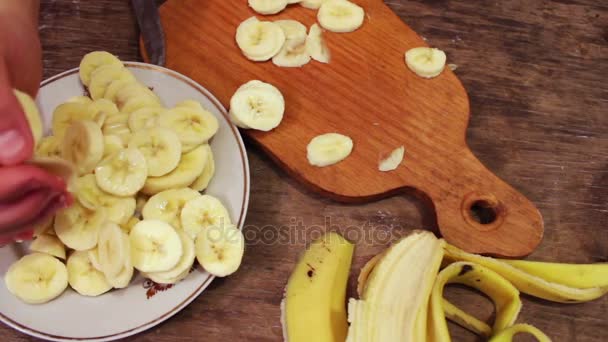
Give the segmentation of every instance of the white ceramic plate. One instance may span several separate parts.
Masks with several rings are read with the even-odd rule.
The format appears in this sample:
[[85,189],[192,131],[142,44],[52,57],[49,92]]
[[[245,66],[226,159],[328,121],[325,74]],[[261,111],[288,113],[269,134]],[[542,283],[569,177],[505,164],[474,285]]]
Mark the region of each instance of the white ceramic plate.
[[[148,329],[171,317],[197,298],[214,278],[199,267],[183,281],[169,288],[151,283],[138,276],[127,289],[116,290],[96,298],[82,297],[69,288],[59,299],[43,305],[29,305],[23,303],[9,293],[4,282],[0,280],[0,321],[26,334],[49,340],[62,341],[87,340],[96,341],[108,341],[126,337]],[[229,211],[233,220],[241,229],[244,222],[249,199],[249,168],[246,152],[239,132],[230,122],[224,108],[212,94],[190,79],[173,71],[148,64],[129,62],[125,63],[138,79],[156,92],[167,107],[186,99],[196,99],[219,119],[220,129],[211,144],[216,164],[216,172],[206,192],[221,199]],[[51,78],[43,82],[37,101],[42,112],[45,128],[49,129],[54,108],[71,97],[83,94],[84,89],[79,80],[78,69],[73,69]],[[27,252],[27,247],[23,245],[12,245],[0,249],[0,274],[2,278],[11,264]]]

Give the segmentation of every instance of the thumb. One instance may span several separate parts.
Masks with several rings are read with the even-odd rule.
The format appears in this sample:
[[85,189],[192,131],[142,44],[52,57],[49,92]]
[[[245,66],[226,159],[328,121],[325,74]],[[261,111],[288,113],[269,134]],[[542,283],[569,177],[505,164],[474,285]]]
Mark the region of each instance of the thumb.
[[28,122],[21,106],[14,94],[5,60],[0,57],[0,165],[16,165],[30,158],[33,154],[34,144],[33,136]]

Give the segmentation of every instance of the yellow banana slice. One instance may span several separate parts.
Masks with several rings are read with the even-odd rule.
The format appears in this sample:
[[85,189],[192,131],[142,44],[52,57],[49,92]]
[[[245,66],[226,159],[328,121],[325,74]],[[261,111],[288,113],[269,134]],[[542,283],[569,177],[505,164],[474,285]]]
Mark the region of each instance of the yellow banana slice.
[[62,157],[76,166],[79,173],[83,174],[91,172],[99,162],[103,156],[103,135],[98,125],[91,121],[85,120],[74,122],[69,128],[65,135],[62,145]]
[[534,336],[538,342],[551,342],[551,339],[541,331],[535,327],[531,325],[527,324],[517,324],[501,331],[491,338],[488,342],[511,342],[516,334],[525,333],[530,334]]
[[104,152],[103,157],[106,157],[117,152],[118,151],[126,147],[123,142],[123,141],[119,136],[110,134],[108,135],[104,135],[103,139],[104,145]]
[[523,260],[500,260],[510,265],[529,274],[543,279],[549,282],[557,283],[574,288],[603,288],[608,287],[608,263],[586,264],[572,264],[560,263],[542,262]]
[[390,153],[386,158],[381,160],[378,167],[379,171],[386,172],[391,171],[397,169],[403,160],[405,151],[404,146],[401,146]]
[[207,151],[203,144],[192,151],[182,155],[181,159],[177,167],[169,173],[160,177],[148,177],[141,191],[145,194],[153,195],[165,190],[182,188],[187,187],[194,182],[204,169],[208,158],[207,155]]
[[183,253],[179,261],[176,266],[169,270],[164,272],[150,272],[146,273],[147,277],[157,283],[168,284],[173,284],[178,282],[183,279],[184,276],[188,274],[194,263],[196,255],[195,254],[195,247],[193,239],[181,230],[177,230],[183,249]]
[[[120,272],[116,276],[110,277],[106,276],[106,279],[110,285],[117,289],[127,288],[133,278],[134,272],[134,268],[131,262],[131,257],[129,253],[126,259],[125,264]],[[123,232],[126,242],[130,247],[129,237]]]
[[183,107],[175,107],[162,113],[159,115],[159,125],[172,130],[177,133],[183,145],[199,145],[204,143],[211,139],[217,133],[219,126],[218,121],[213,114],[205,110],[199,110]]
[[198,261],[206,271],[213,275],[220,277],[225,277],[237,271],[241,263],[244,252],[245,239],[241,231],[234,226],[226,224],[222,226],[214,226],[200,232],[195,241],[196,257]]
[[142,215],[145,220],[160,220],[169,223],[175,228],[182,228],[180,221],[180,215],[185,204],[192,200],[201,196],[197,191],[189,188],[182,188],[180,189],[173,189],[160,192],[149,199],[146,203],[142,210]]
[[365,16],[363,8],[347,0],[329,0],[323,2],[317,13],[317,19],[320,25],[329,31],[343,33],[355,31],[362,26]]
[[159,107],[145,107],[137,110],[133,112],[129,115],[128,121],[128,125],[132,132],[136,132],[143,129],[152,128],[158,126],[160,114],[167,110],[163,107]]
[[207,151],[207,155],[208,155],[206,164],[203,171],[198,177],[190,186],[193,189],[200,192],[205,190],[213,177],[215,172],[215,164],[212,150],[208,144],[205,144],[204,147]]
[[176,133],[168,128],[157,127],[138,131],[132,135],[129,144],[129,148],[136,148],[144,155],[148,169],[148,176],[155,177],[163,176],[174,170],[178,165],[182,155],[182,151],[180,139]]
[[110,83],[116,80],[135,81],[135,78],[132,73],[121,65],[104,65],[95,70],[91,75],[91,80],[88,89],[90,95],[93,100],[104,98],[104,95]]
[[270,84],[255,80],[256,81],[250,81],[240,87],[231,98],[230,105],[230,113],[231,117],[236,118],[237,123],[241,123],[248,128],[265,131],[269,131],[277,127],[283,119],[285,108],[285,102],[281,93],[277,88]]
[[106,222],[101,228],[99,234],[97,249],[99,266],[104,275],[109,278],[117,276],[125,266],[127,257],[130,253],[130,249],[128,243],[126,242],[128,239],[121,229],[117,224],[110,222]]
[[295,20],[278,20],[273,22],[281,27],[284,33],[286,39],[285,44],[291,47],[294,47],[302,44],[305,42],[307,35],[307,28],[301,23]]
[[498,332],[514,324],[521,309],[522,305],[519,295],[519,291],[510,283],[497,273],[487,268],[480,265],[468,262],[457,262],[450,265],[440,272],[436,279],[431,298],[430,307],[431,309],[429,331],[430,339],[434,341],[449,341],[450,339],[443,309],[443,290],[446,284],[451,284],[455,283],[464,285],[475,288],[489,296],[495,304],[496,310],[496,317],[493,328],[494,333]]
[[265,61],[270,59],[280,51],[285,41],[285,36],[281,27],[274,23],[265,21],[260,21],[255,17],[251,17],[240,24],[237,29],[235,38],[238,46],[247,58],[254,61]]
[[108,117],[120,114],[120,113],[116,105],[112,102],[106,99],[98,99],[87,105],[88,117],[93,118],[96,123],[101,124],[100,126],[103,126],[103,124]]
[[43,234],[36,237],[32,242],[29,247],[30,251],[48,254],[64,260],[66,259],[66,252],[65,247],[61,241],[56,236],[45,234]]
[[83,296],[96,297],[111,290],[112,286],[107,282],[103,273],[94,268],[89,259],[87,251],[76,251],[69,256],[67,263],[67,268],[70,286],[78,293]]
[[408,50],[405,54],[405,61],[409,69],[421,77],[426,78],[433,78],[441,74],[445,67],[447,58],[445,52],[435,48],[419,47]]
[[116,79],[111,82],[110,82],[105,91],[103,98],[115,103],[116,101],[116,97],[119,91],[128,86],[132,84],[139,83],[135,80]]
[[79,103],[87,105],[91,104],[93,102],[92,99],[87,96],[74,96],[65,101],[66,102],[68,103],[71,102]]
[[272,58],[272,63],[280,67],[300,67],[310,62],[311,58],[307,51],[305,42],[295,46],[288,42],[287,41],[280,52]]
[[115,135],[121,138],[123,145],[126,145],[129,140],[131,135],[131,131],[128,126],[128,122],[129,114],[119,113],[121,114],[114,115],[107,118],[103,124],[102,131],[104,135]]
[[248,0],[249,6],[256,12],[260,14],[266,15],[270,15],[278,13],[285,9],[288,3],[288,0]]
[[99,261],[99,257],[98,248],[96,247],[87,251],[87,256],[93,268],[101,272],[101,266]]
[[210,195],[203,195],[194,198],[186,203],[183,207],[180,217],[183,230],[193,239],[201,232],[213,226],[217,227],[221,227],[232,224],[229,214],[227,210],[219,199]]
[[315,23],[310,27],[308,35],[306,39],[305,46],[307,52],[311,58],[319,62],[324,63],[329,63],[331,58],[330,50],[327,46],[323,37],[323,32],[321,28]]
[[100,208],[96,210],[89,210],[76,202],[68,208],[59,211],[55,218],[54,225],[55,232],[63,244],[72,249],[84,251],[96,247],[99,231],[106,218],[105,208]]
[[35,152],[35,156],[40,157],[61,157],[61,140],[54,136],[48,136],[42,138],[39,143]]
[[560,283],[550,282],[532,274],[526,272],[499,260],[472,254],[463,251],[452,245],[446,245],[446,259],[453,261],[466,261],[475,263],[486,267],[492,270],[508,280],[520,291],[533,296],[556,302],[567,303],[585,302],[599,298],[608,292],[608,287],[573,288]]
[[94,210],[101,207],[106,210],[107,220],[119,224],[124,224],[134,215],[136,204],[135,198],[131,197],[121,197],[112,195],[101,190],[97,184],[96,177],[92,174],[88,174],[75,180],[75,187],[76,197],[81,205],[91,210]]
[[179,236],[175,229],[165,222],[156,220],[143,220],[134,226],[129,235],[131,247],[131,255],[133,264],[135,268],[142,272],[164,272],[169,270],[176,266],[182,257],[183,249]]
[[83,120],[89,120],[93,119],[89,115],[88,106],[82,103],[70,102],[68,103],[64,103],[60,105],[54,110],[52,118],[52,130],[54,135],[61,140],[64,136],[67,129],[73,122]]
[[58,297],[64,292],[68,285],[68,273],[65,265],[55,258],[47,254],[39,253],[34,253],[25,256],[10,266],[4,278],[7,289],[15,296],[24,302],[30,304],[42,304],[50,301]]
[[353,140],[344,135],[336,133],[327,133],[316,137],[311,140],[307,147],[307,157],[310,164],[319,167],[323,167],[335,164],[343,160],[351,154],[353,147]]
[[323,3],[329,1],[327,0],[303,0],[298,3],[301,5],[301,6],[309,9],[313,9],[316,10],[320,8]]
[[140,83],[130,83],[119,89],[114,97],[114,101],[121,112],[129,114],[140,108],[148,107],[161,106],[161,102],[157,95],[144,85]]
[[94,71],[100,67],[106,65],[112,65],[123,66],[123,63],[115,56],[107,52],[103,51],[94,51],[85,55],[80,64],[79,70],[80,78],[82,82],[85,86],[89,86],[91,80],[91,76]]
[[144,155],[138,149],[128,148],[119,151],[101,161],[95,169],[95,175],[98,186],[104,191],[117,196],[132,196],[142,189],[146,181],[148,169]]
[[30,127],[34,140],[36,146],[42,138],[43,134],[43,129],[42,122],[39,111],[35,102],[29,95],[18,90],[14,89],[14,93],[19,102],[23,109],[25,115]]

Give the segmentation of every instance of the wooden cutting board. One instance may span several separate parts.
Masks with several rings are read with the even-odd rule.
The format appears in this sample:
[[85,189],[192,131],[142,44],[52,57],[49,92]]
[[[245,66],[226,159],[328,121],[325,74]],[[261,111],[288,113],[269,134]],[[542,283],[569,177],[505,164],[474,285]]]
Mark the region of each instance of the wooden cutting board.
[[[408,70],[404,62],[404,52],[411,48],[427,44],[380,0],[354,0],[366,10],[367,17],[362,28],[353,33],[342,34],[326,32],[324,36],[332,54],[330,64],[312,62],[301,68],[279,68],[270,62],[260,63],[251,62],[242,55],[235,42],[234,35],[239,23],[255,14],[247,5],[247,0],[169,0],[160,9],[167,45],[167,67],[189,76],[214,93],[227,108],[235,89],[249,80],[258,79],[276,85],[286,99],[286,112],[282,124],[272,132],[243,131],[289,173],[306,185],[336,200],[348,202],[369,201],[413,190],[434,207],[440,232],[449,242],[472,252],[517,258],[531,253],[543,237],[543,220],[537,208],[525,197],[485,168],[469,149],[465,140],[470,111],[467,93],[455,75],[449,69],[433,80],[422,79]],[[327,132],[336,132],[351,136],[355,146],[351,155],[341,163],[325,168],[316,168],[307,163],[306,146],[313,137]],[[315,21],[316,11],[292,5],[276,16],[257,16],[262,20],[295,19],[310,27]],[[378,171],[378,160],[402,144],[407,152],[404,161],[396,171],[384,173]]]

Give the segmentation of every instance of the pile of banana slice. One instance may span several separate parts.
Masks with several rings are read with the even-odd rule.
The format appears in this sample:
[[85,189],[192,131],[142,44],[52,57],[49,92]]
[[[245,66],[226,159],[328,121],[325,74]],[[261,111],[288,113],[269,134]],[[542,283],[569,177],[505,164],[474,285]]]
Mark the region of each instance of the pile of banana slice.
[[[98,51],[85,55],[80,66],[80,78],[91,96],[78,96],[56,107],[52,120],[52,135],[40,138],[35,156],[60,158],[71,163],[79,174],[69,186],[77,201],[35,229],[36,239],[29,245],[33,254],[27,255],[12,265],[5,276],[6,285],[10,292],[25,302],[37,304],[47,302],[59,296],[69,286],[83,296],[98,296],[114,288],[126,288],[130,283],[137,269],[145,277],[159,283],[177,283],[189,274],[196,259],[206,271],[217,276],[227,276],[238,270],[244,251],[244,236],[232,223],[229,213],[219,199],[200,192],[206,189],[215,172],[213,153],[208,143],[219,128],[218,120],[196,101],[188,100],[180,103],[173,108],[165,108],[157,95],[137,80],[118,58],[106,52]],[[37,120],[30,120],[35,137],[42,130]]]

